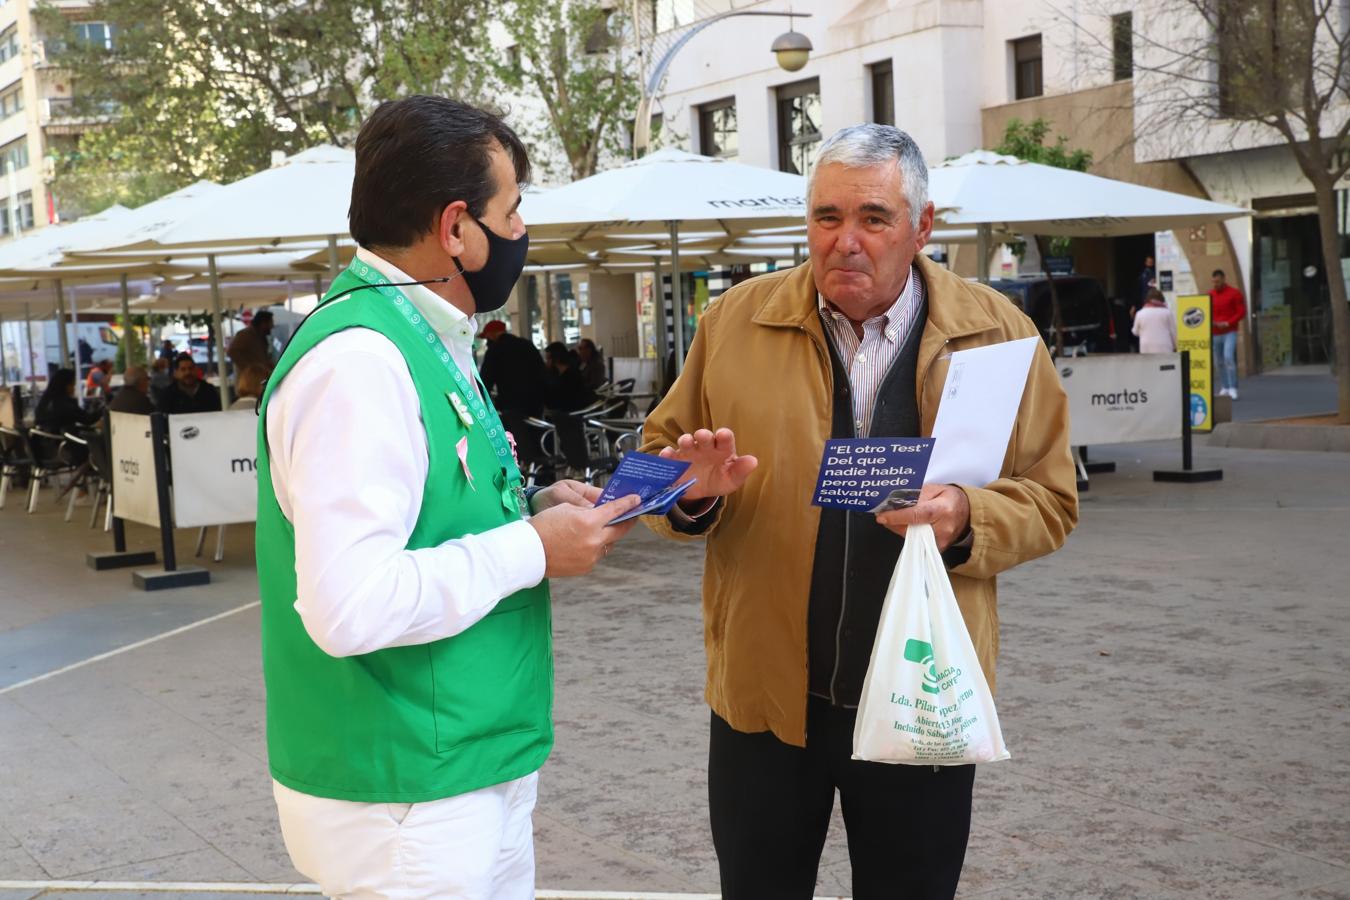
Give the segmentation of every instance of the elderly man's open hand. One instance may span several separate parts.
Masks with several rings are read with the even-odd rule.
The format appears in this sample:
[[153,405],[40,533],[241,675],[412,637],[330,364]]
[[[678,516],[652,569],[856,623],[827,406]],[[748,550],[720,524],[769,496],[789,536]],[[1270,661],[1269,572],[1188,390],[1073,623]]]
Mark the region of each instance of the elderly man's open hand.
[[683,480],[697,479],[696,483],[681,498],[682,502],[728,495],[739,489],[757,466],[757,457],[737,455],[734,434],[730,429],[722,428],[714,432],[704,429],[680,436],[675,447],[662,448],[660,457],[690,462],[690,467]]
[[939,550],[945,550],[964,536],[970,525],[970,508],[969,501],[963,490],[956,486],[943,484],[922,486],[918,503],[913,507],[880,513],[875,517],[878,523],[903,537],[909,524],[931,524]]

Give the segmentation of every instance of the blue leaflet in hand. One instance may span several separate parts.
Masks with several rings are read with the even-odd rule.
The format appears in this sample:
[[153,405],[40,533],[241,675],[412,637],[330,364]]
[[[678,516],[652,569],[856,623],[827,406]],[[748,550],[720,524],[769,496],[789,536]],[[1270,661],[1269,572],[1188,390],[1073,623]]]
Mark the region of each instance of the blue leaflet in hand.
[[648,509],[649,501],[656,500],[658,505],[664,504],[665,508],[658,511],[663,515],[683,491],[679,491],[673,499],[664,496],[686,472],[690,463],[633,451],[624,455],[597,502],[598,506],[628,495],[636,494],[644,501],[642,506],[625,517],[658,512],[657,508]]
[[877,513],[914,505],[922,486],[933,444],[932,438],[905,438],[875,437],[856,439],[832,439],[827,441],[813,503],[819,506]]
[[677,485],[673,485],[647,499],[638,507],[610,521],[607,525],[615,525],[643,515],[666,515],[683,494],[695,483],[696,479],[691,480]]

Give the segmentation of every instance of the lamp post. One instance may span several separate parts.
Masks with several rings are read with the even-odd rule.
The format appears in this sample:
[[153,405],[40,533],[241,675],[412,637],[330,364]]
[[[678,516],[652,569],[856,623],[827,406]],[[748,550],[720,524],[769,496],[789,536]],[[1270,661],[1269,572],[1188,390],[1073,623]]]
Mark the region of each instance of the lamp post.
[[[798,71],[805,66],[813,46],[806,36],[792,30],[791,20],[796,17],[810,17],[810,13],[742,10],[734,10],[717,14],[700,21],[687,30],[672,44],[655,64],[647,81],[642,84],[642,91],[635,118],[633,143],[634,159],[640,158],[647,152],[651,138],[651,108],[674,58],[692,38],[717,22],[737,16],[789,17],[789,31],[779,36],[770,47],[780,67],[789,72]],[[633,15],[633,22],[639,22],[635,0]]]

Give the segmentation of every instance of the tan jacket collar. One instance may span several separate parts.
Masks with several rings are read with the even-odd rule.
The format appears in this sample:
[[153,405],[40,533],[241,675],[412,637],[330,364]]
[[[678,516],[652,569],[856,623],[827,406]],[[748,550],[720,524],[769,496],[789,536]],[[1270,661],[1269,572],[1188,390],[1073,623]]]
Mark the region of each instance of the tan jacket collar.
[[[974,298],[971,286],[963,279],[919,253],[916,264],[924,281],[928,302],[926,332],[936,332],[946,339],[960,337],[995,329],[997,324]],[[820,330],[816,292],[811,263],[807,261],[788,272],[774,283],[752,320],[757,324],[776,327],[803,328],[810,331]]]

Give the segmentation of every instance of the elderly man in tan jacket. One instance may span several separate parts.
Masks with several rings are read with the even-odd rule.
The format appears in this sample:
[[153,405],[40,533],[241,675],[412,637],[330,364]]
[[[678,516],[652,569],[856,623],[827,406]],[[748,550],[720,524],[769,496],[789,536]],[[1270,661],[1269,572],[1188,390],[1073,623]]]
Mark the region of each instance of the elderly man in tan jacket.
[[969,830],[974,768],[889,765],[851,760],[853,724],[886,589],[909,523],[933,524],[962,613],[991,686],[998,646],[995,576],[1009,568],[1058,549],[1078,519],[1075,473],[1068,444],[1067,402],[1048,352],[1035,355],[999,479],[987,485],[928,485],[917,507],[875,515],[816,508],[810,503],[827,437],[931,435],[951,352],[1036,335],[1035,326],[998,293],[950,273],[919,254],[933,229],[925,160],[908,134],[888,126],[864,125],[842,130],[822,146],[808,192],[809,263],[732,287],[703,317],[681,378],[646,422],[644,450],[688,460],[698,481],[667,519],[647,519],[664,536],[708,541],[703,596],[711,726],[709,774],[711,824],[726,900],[811,898],[836,791],[840,794],[857,898],[951,898],[959,881]]

